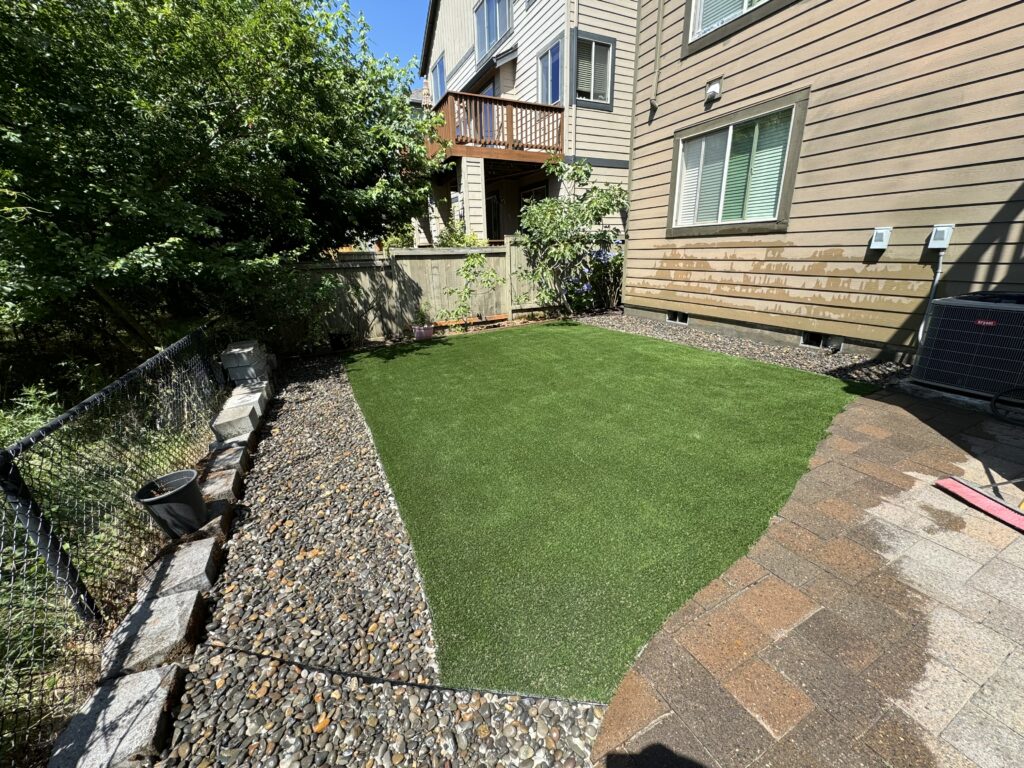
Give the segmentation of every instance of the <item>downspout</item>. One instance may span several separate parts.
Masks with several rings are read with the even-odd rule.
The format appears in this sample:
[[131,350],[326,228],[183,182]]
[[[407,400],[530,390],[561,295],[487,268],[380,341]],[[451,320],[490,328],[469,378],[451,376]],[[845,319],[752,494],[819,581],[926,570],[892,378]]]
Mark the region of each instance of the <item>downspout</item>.
[[[659,5],[656,29],[655,70],[652,91],[652,95],[650,100],[652,113],[658,108],[658,97],[660,88],[661,68],[661,52],[663,39],[664,23],[666,0],[660,0]],[[640,8],[643,0],[638,0],[638,13],[637,34],[639,34]]]

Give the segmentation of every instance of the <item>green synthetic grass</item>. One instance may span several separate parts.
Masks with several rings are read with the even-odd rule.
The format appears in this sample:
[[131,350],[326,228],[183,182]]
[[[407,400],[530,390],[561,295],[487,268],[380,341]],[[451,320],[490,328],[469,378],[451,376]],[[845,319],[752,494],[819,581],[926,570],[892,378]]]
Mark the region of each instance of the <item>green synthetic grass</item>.
[[428,344],[398,346],[355,355],[348,362],[353,388],[369,423],[412,539],[433,616],[443,682],[449,685],[607,701],[637,653],[669,615],[746,551],[787,499],[834,416],[855,396],[850,386],[829,378],[589,326],[554,324],[457,337]]

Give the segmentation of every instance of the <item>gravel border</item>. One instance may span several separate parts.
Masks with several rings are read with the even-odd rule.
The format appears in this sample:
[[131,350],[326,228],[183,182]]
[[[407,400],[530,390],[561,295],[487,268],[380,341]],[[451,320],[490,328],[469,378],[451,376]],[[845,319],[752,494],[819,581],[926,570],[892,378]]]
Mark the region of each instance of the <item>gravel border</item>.
[[295,366],[274,403],[254,465],[222,575],[210,599],[215,603],[205,639],[189,667],[183,698],[176,714],[171,745],[159,765],[203,767],[238,765],[295,768],[318,765],[367,766],[586,766],[605,708],[592,704],[441,687],[429,610],[409,539],[365,421],[338,358],[321,358]]
[[885,386],[909,374],[911,366],[904,363],[874,360],[864,355],[794,346],[769,344],[765,342],[737,337],[647,318],[618,314],[606,314],[575,318],[580,323],[659,339],[680,344],[835,377],[843,380]]

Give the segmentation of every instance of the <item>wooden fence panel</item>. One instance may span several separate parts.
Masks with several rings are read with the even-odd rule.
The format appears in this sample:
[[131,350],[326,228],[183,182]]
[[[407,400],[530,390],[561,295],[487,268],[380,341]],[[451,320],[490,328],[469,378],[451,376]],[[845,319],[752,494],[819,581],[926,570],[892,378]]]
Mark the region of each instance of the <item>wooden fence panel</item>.
[[530,281],[523,278],[520,273],[527,265],[525,253],[521,245],[513,237],[506,237],[506,250],[508,254],[508,283],[510,300],[512,304],[513,311],[529,311],[543,309],[538,301],[536,286]]
[[428,305],[431,318],[436,319],[440,311],[454,308],[458,301],[446,291],[462,287],[463,283],[457,272],[469,253],[483,253],[489,266],[505,279],[505,283],[492,290],[479,290],[471,302],[471,314],[489,319],[506,319],[511,311],[535,308],[531,303],[512,306],[513,297],[525,293],[532,297],[531,287],[513,273],[525,263],[521,248],[508,242],[506,246],[469,249],[393,249],[388,256],[370,252],[341,254],[337,260],[326,264],[307,265],[306,269],[328,271],[339,277],[338,303],[331,324],[331,332],[357,340],[395,339],[408,333],[419,305]]

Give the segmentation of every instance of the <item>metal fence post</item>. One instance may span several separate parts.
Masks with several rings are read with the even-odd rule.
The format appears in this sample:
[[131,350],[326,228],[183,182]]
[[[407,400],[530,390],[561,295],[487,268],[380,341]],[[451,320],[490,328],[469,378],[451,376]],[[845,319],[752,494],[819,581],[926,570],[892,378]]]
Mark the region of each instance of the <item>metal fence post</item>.
[[61,540],[43,514],[24,481],[14,459],[8,453],[0,452],[0,487],[18,522],[26,531],[36,547],[38,556],[43,560],[79,616],[87,623],[99,623],[102,619],[100,612],[69,555],[64,549]]

